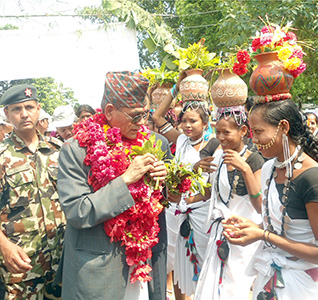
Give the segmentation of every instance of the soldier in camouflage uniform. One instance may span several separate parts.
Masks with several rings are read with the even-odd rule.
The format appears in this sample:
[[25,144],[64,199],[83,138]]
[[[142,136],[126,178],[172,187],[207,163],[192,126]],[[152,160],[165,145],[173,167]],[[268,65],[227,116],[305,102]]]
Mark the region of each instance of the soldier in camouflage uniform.
[[14,130],[11,136],[0,144],[0,269],[2,284],[2,290],[5,294],[5,299],[60,299],[61,290],[60,286],[52,287],[53,282],[61,256],[65,224],[65,219],[59,202],[56,182],[59,150],[62,144],[59,140],[54,138],[46,139],[36,131],[36,124],[39,116],[40,106],[37,101],[35,87],[27,85],[18,85],[8,90],[1,99],[0,105],[4,105],[7,118],[14,126]]

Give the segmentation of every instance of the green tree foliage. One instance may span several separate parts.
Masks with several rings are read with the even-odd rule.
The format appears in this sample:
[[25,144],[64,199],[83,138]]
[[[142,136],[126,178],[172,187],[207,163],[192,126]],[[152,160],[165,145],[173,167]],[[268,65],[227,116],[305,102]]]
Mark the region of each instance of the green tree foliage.
[[11,24],[7,24],[5,25],[0,27],[0,30],[13,30],[20,29],[18,27]]
[[175,0],[176,11],[179,16],[179,22],[182,24],[180,36],[180,42],[183,47],[187,47],[189,43],[190,44],[198,42],[202,37],[206,38],[205,45],[212,52],[216,52],[216,45],[220,44],[218,30],[220,25],[219,23],[222,16],[221,11],[217,7],[217,1],[191,1]]
[[[97,8],[87,7],[81,11],[85,19],[89,19],[96,23],[102,23],[107,29],[112,22],[126,22],[128,28],[136,28],[138,31],[138,46],[139,50],[141,67],[144,68],[148,66],[151,68],[158,67],[166,54],[163,50],[163,48],[167,41],[172,41],[177,42],[178,32],[170,27],[172,23],[174,28],[179,28],[178,18],[175,17],[174,4],[174,1],[161,0],[157,1],[142,0],[138,1],[131,1],[123,0],[109,1],[103,0],[101,6]],[[174,17],[169,17],[173,15]]]
[[47,78],[37,78],[16,80],[6,81],[0,81],[0,97],[9,88],[15,85],[24,83],[33,85],[37,88],[38,94],[38,98],[42,108],[48,113],[52,115],[56,107],[69,104],[73,106],[75,110],[79,105],[78,100],[74,98],[74,91],[70,88],[64,87],[62,83],[57,83],[53,78],[49,77]]
[[[206,40],[205,44],[210,52],[231,52],[238,46],[250,44],[255,33],[264,25],[259,16],[266,20],[266,13],[271,22],[278,24],[282,22],[292,21],[299,41],[312,42],[312,48],[303,48],[307,54],[305,61],[308,65],[306,71],[296,79],[291,92],[295,101],[309,102],[318,104],[318,88],[317,84],[318,56],[314,49],[318,49],[318,0],[205,0],[178,0],[174,1],[162,0],[141,0],[129,1],[125,0],[109,1],[104,0],[101,7],[96,9],[85,8],[86,16],[94,21],[104,23],[106,27],[109,22],[120,21],[126,21],[128,26],[137,28],[141,61],[141,67],[158,67],[164,59],[165,55],[162,49],[166,43],[172,41],[180,46],[184,47],[199,41],[203,36]],[[247,83],[251,73],[251,69],[243,78]]]
[[[210,1],[204,0],[200,1],[182,0],[176,0],[176,10],[179,15],[184,28],[182,36],[182,44],[194,42],[192,40],[198,40],[202,37],[206,38],[206,45],[211,52],[230,51],[237,46],[251,43],[251,38],[264,24],[259,16],[266,20],[266,13],[271,22],[278,24],[289,21],[293,21],[293,27],[297,29],[296,33],[298,40],[303,41],[311,42],[311,48],[303,47],[307,55],[305,61],[307,64],[307,70],[295,80],[291,92],[294,99],[298,102],[309,102],[318,104],[318,91],[317,82],[318,58],[317,51],[313,50],[318,48],[318,1],[314,0],[265,0],[218,0]],[[189,14],[197,12],[197,17],[181,17],[186,12]],[[243,77],[247,82],[251,74],[251,71]],[[212,12],[209,14],[200,14],[208,11]]]

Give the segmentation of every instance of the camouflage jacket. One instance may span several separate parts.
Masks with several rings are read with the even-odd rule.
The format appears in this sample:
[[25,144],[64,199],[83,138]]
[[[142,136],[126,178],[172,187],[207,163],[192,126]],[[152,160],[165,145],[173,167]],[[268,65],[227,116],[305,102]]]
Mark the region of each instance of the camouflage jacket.
[[33,154],[21,139],[14,132],[9,138],[0,143],[0,228],[9,240],[23,248],[32,261],[33,269],[25,274],[13,274],[7,271],[3,263],[3,258],[0,252],[0,269],[5,283],[12,283],[29,280],[35,278],[41,277],[48,272],[54,272],[57,268],[61,254],[63,240],[64,236],[65,218],[58,200],[57,185],[57,171],[59,150],[62,144],[60,141],[54,138],[47,139],[39,134],[39,143],[36,150]]

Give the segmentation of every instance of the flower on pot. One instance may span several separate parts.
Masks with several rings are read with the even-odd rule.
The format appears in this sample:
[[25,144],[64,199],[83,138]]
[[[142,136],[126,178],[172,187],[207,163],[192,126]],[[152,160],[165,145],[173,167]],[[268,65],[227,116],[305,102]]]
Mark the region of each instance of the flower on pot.
[[215,67],[219,60],[215,53],[209,53],[206,46],[204,47],[205,38],[203,38],[197,43],[191,44],[186,48],[179,47],[175,49],[176,46],[171,44],[166,45],[164,49],[166,52],[172,55],[177,58],[177,59],[172,62],[177,65],[180,71],[190,69],[200,69],[205,70],[210,69]]
[[261,30],[256,32],[256,34],[253,38],[251,48],[254,53],[252,54],[254,55],[266,52],[270,52],[277,51],[279,60],[284,64],[284,68],[290,72],[294,78],[298,77],[300,74],[306,70],[306,63],[303,62],[303,57],[305,53],[302,48],[297,41],[297,37],[295,33],[291,31],[292,22],[288,22],[284,27],[271,23],[266,24],[264,21],[265,25]]
[[250,61],[250,56],[247,50],[243,50],[241,49],[236,53],[228,53],[224,56],[220,55],[220,62],[217,66],[216,68],[221,70],[228,69],[233,73],[240,76],[246,74],[248,71],[247,66]]
[[178,79],[179,73],[174,71],[168,70],[166,69],[166,65],[164,61],[160,67],[161,68],[154,68],[152,69],[148,67],[141,72],[142,75],[149,80],[150,84],[150,86],[155,85],[157,85],[162,86],[160,85],[171,83],[172,85],[176,83]]

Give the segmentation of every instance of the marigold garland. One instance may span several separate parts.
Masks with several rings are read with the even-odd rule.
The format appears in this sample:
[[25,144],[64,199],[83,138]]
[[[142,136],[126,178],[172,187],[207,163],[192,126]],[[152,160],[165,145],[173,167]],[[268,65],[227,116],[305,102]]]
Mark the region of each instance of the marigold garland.
[[[146,262],[152,255],[151,248],[157,244],[159,240],[157,236],[160,230],[157,220],[159,215],[164,207],[160,204],[161,194],[161,189],[155,190],[145,182],[143,177],[137,182],[128,186],[128,188],[132,196],[135,201],[135,205],[116,217],[109,220],[104,223],[104,228],[106,233],[110,238],[112,242],[121,242],[121,246],[125,246],[126,261],[129,266],[135,266],[130,275],[130,282],[134,284],[137,280],[145,282],[152,280],[149,274],[152,269]],[[150,138],[150,131],[142,125],[135,140],[130,140],[122,138],[119,128],[112,128],[107,125],[105,115],[99,112],[89,119],[82,122],[75,126],[74,134],[74,138],[78,140],[80,146],[86,148],[87,154],[84,161],[85,165],[90,166],[90,172],[88,176],[88,182],[92,187],[95,192],[107,184],[111,181],[124,173],[130,164],[130,160],[129,156],[132,151],[132,145],[141,146]]]

